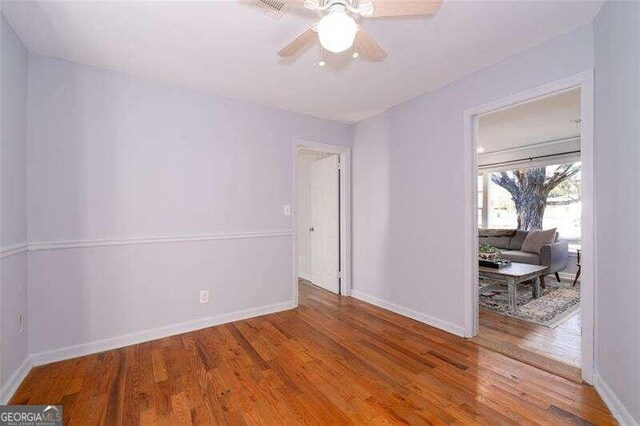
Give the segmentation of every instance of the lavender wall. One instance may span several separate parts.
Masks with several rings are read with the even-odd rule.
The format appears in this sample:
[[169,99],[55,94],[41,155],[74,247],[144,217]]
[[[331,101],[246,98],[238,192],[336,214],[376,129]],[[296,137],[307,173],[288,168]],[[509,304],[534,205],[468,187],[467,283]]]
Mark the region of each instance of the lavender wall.
[[28,355],[27,332],[20,332],[20,316],[27,313],[27,255],[24,249],[27,239],[26,216],[26,145],[27,123],[27,75],[28,53],[1,13],[0,15],[1,68],[0,87],[1,96],[0,175],[0,243],[1,249],[0,272],[0,401],[6,398],[7,387]]
[[353,181],[353,282],[356,296],[387,302],[412,311],[423,320],[456,333],[463,333],[463,306],[464,282],[461,261],[464,257],[463,237],[464,203],[463,159],[465,150],[463,135],[463,111],[509,95],[577,74],[593,67],[593,35],[591,25],[586,25],[432,92],[418,97],[358,124],[355,131],[353,153],[354,172]]
[[[283,216],[283,205],[292,203],[294,138],[350,146],[353,132],[350,126],[99,70],[32,54],[29,64],[29,239],[37,250],[30,254],[30,275],[31,353],[36,353],[104,340],[160,327],[264,307],[281,308],[292,301],[292,217]],[[261,238],[215,239],[206,241],[138,242],[129,245],[95,246],[105,239],[222,235],[266,232]],[[210,289],[211,303],[204,305],[197,303],[200,289]],[[87,241],[87,247],[64,248],[66,241]]]
[[596,322],[597,326],[596,367],[601,378],[622,405],[614,408],[619,410],[621,423],[640,424],[640,162],[640,2],[607,1],[594,22],[595,88],[595,151],[597,242],[598,257]]

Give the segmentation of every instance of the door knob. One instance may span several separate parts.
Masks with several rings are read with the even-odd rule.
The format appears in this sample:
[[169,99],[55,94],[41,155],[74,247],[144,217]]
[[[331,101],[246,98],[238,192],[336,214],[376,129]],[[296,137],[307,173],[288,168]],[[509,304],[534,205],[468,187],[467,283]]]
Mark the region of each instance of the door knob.
[[314,232],[314,227],[310,227],[309,230],[309,232]]

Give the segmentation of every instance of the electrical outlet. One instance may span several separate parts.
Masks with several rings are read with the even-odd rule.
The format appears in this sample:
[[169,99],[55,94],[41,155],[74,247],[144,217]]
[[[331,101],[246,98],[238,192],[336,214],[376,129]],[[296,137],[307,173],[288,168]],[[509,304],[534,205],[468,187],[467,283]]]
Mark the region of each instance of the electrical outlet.
[[209,303],[209,290],[201,290],[200,292],[199,303],[204,304]]
[[283,206],[283,210],[284,216],[291,216],[291,205],[287,204]]
[[27,318],[26,314],[22,314],[19,318],[19,327],[20,333],[23,333],[26,329],[26,322]]

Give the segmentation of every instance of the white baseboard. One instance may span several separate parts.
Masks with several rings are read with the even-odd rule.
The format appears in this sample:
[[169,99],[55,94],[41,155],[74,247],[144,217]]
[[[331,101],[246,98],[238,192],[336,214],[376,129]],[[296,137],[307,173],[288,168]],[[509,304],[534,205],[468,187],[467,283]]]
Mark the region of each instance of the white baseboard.
[[311,275],[304,272],[299,271],[298,273],[298,277],[305,280],[310,281],[312,281],[311,276]]
[[255,308],[233,312],[157,328],[92,342],[31,354],[31,362],[36,366],[92,354],[171,336],[231,322],[296,308],[295,301],[288,301]]
[[0,392],[0,404],[4,405],[8,403],[13,396],[17,390],[19,386],[26,377],[29,372],[33,366],[32,361],[28,355],[20,366],[12,375],[9,379],[7,383],[3,386]]
[[637,420],[633,418],[622,402],[618,398],[608,385],[597,372],[594,372],[593,377],[593,384],[596,389],[616,420],[623,426],[638,426],[639,424]]
[[453,323],[430,316],[376,297],[367,294],[354,289],[351,292],[351,296],[361,300],[391,311],[445,331],[459,336],[464,337],[464,327],[458,325]]

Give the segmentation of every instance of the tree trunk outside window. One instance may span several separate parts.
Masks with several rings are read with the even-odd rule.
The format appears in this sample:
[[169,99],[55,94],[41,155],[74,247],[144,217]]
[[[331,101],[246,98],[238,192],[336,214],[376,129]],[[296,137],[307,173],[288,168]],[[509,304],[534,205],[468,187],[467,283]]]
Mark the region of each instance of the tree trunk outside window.
[[542,230],[543,219],[549,193],[556,187],[580,171],[580,165],[575,163],[568,163],[557,166],[553,173],[547,176],[547,166],[515,170],[508,172],[504,171],[491,173],[491,181],[505,189],[510,193],[515,204],[517,215],[517,226],[519,230]]

